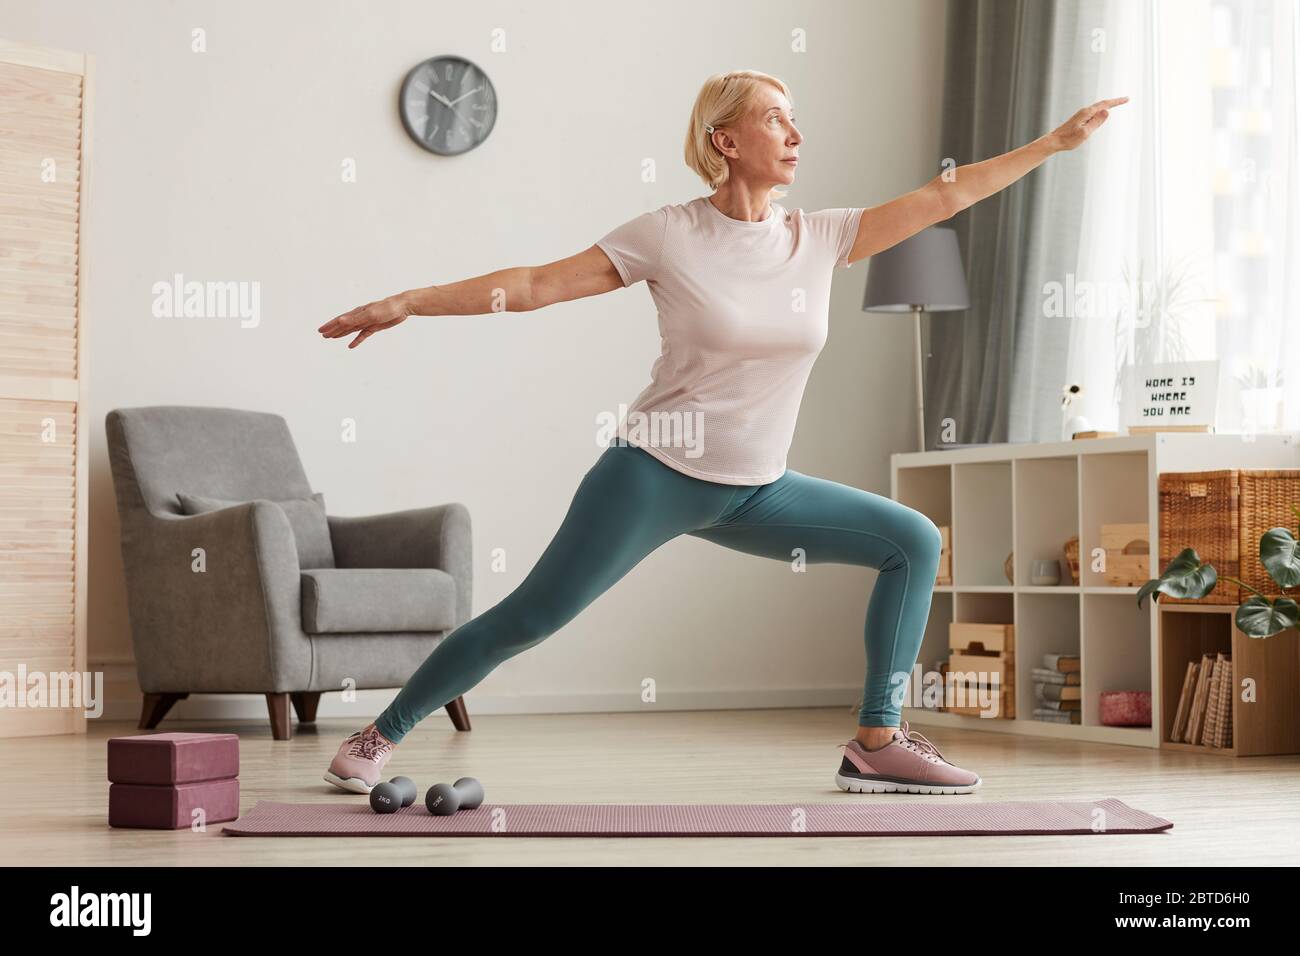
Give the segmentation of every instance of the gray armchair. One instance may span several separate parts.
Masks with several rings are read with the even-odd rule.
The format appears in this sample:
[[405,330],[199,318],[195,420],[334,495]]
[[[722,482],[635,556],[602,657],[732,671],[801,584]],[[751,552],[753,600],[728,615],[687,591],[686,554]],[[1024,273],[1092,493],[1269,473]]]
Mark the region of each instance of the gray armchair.
[[[314,722],[320,694],[332,690],[400,687],[445,635],[471,617],[471,540],[469,511],[460,503],[361,517],[324,516],[323,498],[311,490],[285,420],[279,415],[230,408],[154,406],[114,409],[105,416],[108,450],[120,519],[129,613],[140,685],[144,695],[140,728],[155,728],[175,702],[194,693],[253,693],[266,695],[274,739],[291,738],[290,703],[302,723]],[[446,706],[457,730],[471,729],[463,698]]]

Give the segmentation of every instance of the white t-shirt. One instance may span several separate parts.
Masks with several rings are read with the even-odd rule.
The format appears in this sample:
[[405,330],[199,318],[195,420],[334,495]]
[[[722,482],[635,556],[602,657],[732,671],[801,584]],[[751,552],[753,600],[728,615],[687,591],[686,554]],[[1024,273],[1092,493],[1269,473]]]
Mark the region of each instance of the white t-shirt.
[[847,263],[864,207],[831,208],[809,213],[770,202],[769,218],[755,223],[730,218],[704,197],[640,214],[596,242],[615,266],[626,286],[645,279],[657,309],[662,349],[651,370],[651,381],[620,419],[618,436],[689,476],[732,485],[763,485],[782,476],[807,378],[827,338],[829,298],[833,269]]

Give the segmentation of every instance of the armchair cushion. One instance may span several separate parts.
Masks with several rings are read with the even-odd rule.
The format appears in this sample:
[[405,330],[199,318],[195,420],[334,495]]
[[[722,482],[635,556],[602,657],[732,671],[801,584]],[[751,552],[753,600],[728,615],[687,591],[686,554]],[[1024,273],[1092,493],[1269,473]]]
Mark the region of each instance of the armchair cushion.
[[339,568],[304,570],[302,574],[302,625],[305,632],[315,634],[359,632],[422,632],[451,630],[456,624],[456,581],[446,572],[431,568]]
[[[281,500],[273,501],[285,512],[293,532],[300,565],[302,569],[335,568],[335,561],[330,536],[329,526],[322,494],[318,492],[310,498]],[[181,493],[176,493],[184,515],[195,515],[219,510],[236,505],[242,502]]]

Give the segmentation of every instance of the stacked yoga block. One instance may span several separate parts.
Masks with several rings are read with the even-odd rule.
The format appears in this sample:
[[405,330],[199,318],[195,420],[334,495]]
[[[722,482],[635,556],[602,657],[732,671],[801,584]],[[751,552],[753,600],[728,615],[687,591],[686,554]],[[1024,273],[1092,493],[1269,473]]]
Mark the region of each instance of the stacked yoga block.
[[197,819],[206,824],[235,820],[239,815],[239,740],[236,734],[204,733],[161,733],[108,739],[107,775],[110,782],[109,801],[109,824],[115,827],[170,829],[190,828]]

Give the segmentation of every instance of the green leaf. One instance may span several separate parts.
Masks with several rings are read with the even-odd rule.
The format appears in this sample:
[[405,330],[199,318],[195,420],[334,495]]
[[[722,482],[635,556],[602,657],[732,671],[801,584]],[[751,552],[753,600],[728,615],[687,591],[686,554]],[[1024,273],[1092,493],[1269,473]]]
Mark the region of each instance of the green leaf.
[[1283,527],[1275,527],[1263,534],[1260,540],[1260,557],[1264,566],[1274,581],[1284,589],[1300,585],[1300,545],[1288,529]]
[[1217,573],[1213,566],[1202,562],[1194,549],[1186,548],[1171,561],[1159,578],[1148,580],[1140,589],[1137,596],[1139,609],[1145,596],[1153,595],[1153,601],[1158,601],[1158,594],[1163,593],[1176,598],[1202,598],[1212,590],[1217,582]]
[[1296,627],[1300,620],[1300,607],[1292,598],[1280,597],[1272,601],[1264,597],[1252,596],[1242,603],[1238,608],[1235,615],[1236,626],[1244,633],[1253,638],[1266,638],[1290,628]]

